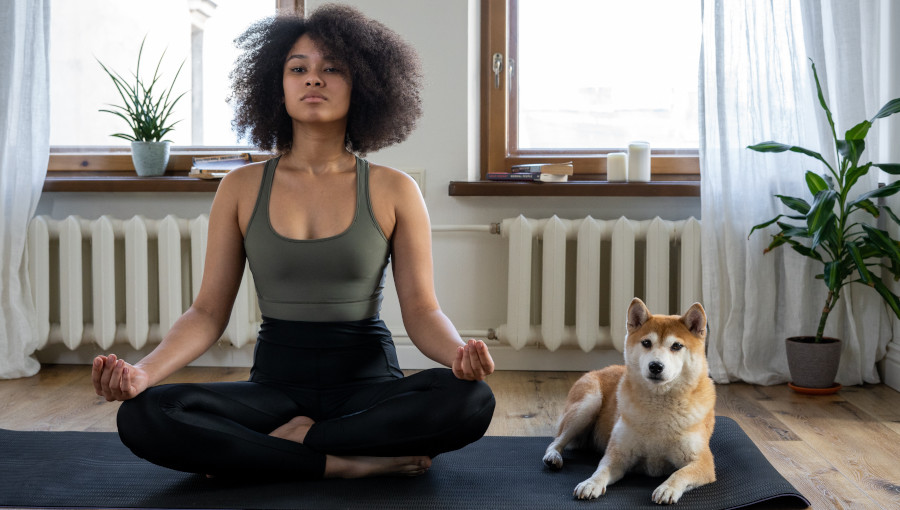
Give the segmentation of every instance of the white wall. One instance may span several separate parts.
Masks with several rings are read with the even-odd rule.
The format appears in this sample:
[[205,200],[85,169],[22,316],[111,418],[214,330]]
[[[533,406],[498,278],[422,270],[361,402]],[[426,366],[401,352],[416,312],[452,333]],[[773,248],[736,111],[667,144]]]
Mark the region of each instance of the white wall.
[[[471,60],[479,51],[478,1],[474,0],[352,0],[346,1],[395,30],[418,49],[425,71],[424,114],[416,130],[404,144],[368,155],[371,161],[397,168],[425,170],[425,198],[433,224],[487,224],[520,214],[537,218],[556,214],[561,217],[578,218],[587,215],[605,219],[626,216],[633,219],[701,217],[699,198],[543,197],[448,197],[448,183],[452,180],[465,180],[478,173],[478,131],[477,63]],[[460,330],[483,330],[505,323],[506,242],[496,235],[465,233],[435,233],[434,239],[435,276],[439,299],[445,312]],[[138,214],[159,219],[170,213],[189,218],[208,211],[213,195],[198,193],[44,193],[36,213],[60,218],[73,214],[93,219],[103,214],[126,218]],[[395,297],[388,293],[382,315],[393,330],[402,329]],[[308,10],[324,3],[320,0],[306,0]]]

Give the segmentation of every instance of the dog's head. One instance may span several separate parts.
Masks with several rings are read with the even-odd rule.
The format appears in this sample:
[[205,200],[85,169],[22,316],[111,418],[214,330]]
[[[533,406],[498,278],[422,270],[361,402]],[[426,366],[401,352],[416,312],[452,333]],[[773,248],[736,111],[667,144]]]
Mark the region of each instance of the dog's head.
[[638,298],[634,298],[627,312],[627,329],[628,333],[625,344],[625,360],[629,371],[633,374],[640,373],[642,380],[657,391],[667,391],[681,382],[692,383],[699,376],[707,376],[707,367],[705,355],[705,345],[707,318],[701,303],[694,303],[683,316],[652,315],[644,303]]

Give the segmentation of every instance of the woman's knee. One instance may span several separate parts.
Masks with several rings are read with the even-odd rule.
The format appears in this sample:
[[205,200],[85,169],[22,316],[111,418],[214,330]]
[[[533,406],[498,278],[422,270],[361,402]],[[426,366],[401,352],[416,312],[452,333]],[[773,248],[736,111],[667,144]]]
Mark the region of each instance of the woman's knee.
[[445,402],[454,401],[458,404],[447,408],[451,410],[457,420],[464,421],[476,421],[483,422],[485,430],[490,422],[495,405],[495,398],[489,385],[483,381],[470,381],[458,379],[449,369],[437,369],[434,376],[440,380],[437,385],[443,388],[445,393],[439,401]]
[[146,458],[158,447],[159,440],[166,437],[172,431],[171,420],[167,417],[164,409],[166,402],[171,400],[174,385],[166,385],[149,388],[136,397],[122,402],[117,414],[117,426],[120,438],[136,455]]

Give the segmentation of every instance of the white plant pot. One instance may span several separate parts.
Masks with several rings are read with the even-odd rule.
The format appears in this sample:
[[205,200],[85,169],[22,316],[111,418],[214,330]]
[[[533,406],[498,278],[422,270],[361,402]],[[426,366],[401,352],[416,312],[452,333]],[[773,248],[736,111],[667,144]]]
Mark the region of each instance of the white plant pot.
[[171,142],[167,141],[161,141],[157,142],[131,142],[132,156],[133,163],[136,171],[139,176],[156,176],[163,175],[168,163],[170,146]]

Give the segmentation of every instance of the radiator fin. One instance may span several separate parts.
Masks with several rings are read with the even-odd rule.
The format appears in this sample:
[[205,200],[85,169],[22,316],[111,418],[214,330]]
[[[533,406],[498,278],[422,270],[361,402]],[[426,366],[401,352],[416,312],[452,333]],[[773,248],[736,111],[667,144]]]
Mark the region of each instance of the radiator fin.
[[[137,216],[124,220],[103,216],[93,221],[71,215],[59,221],[46,216],[37,216],[30,222],[28,235],[29,269],[38,324],[39,350],[52,343],[61,343],[73,350],[86,343],[92,343],[105,350],[125,341],[137,350],[160,341],[196,297],[200,287],[207,244],[208,220],[206,214],[190,220],[169,215],[159,221]],[[260,318],[249,270],[246,266],[227,328],[221,339],[240,348],[256,339]],[[90,304],[87,314],[84,308],[89,299]]]
[[[682,313],[694,302],[700,301],[700,222],[693,218],[673,221],[656,218],[649,220],[633,220],[625,217],[609,220],[599,220],[589,217],[572,220],[555,216],[545,219],[530,219],[520,216],[502,221],[500,233],[509,240],[509,261],[507,322],[497,329],[498,338],[517,349],[537,345],[552,351],[568,346],[588,352],[597,348],[623,350],[626,335],[625,318],[627,308],[634,296],[641,297],[653,313],[671,314]],[[574,259],[574,293],[567,294],[567,262]],[[532,256],[532,245],[536,242],[543,245],[538,259]],[[608,303],[609,323],[603,324],[603,303]],[[567,247],[575,242],[576,257],[567,257]],[[574,310],[574,324],[566,324],[567,310]],[[540,306],[540,314],[536,316],[532,307]],[[533,293],[540,294],[536,302]]]

